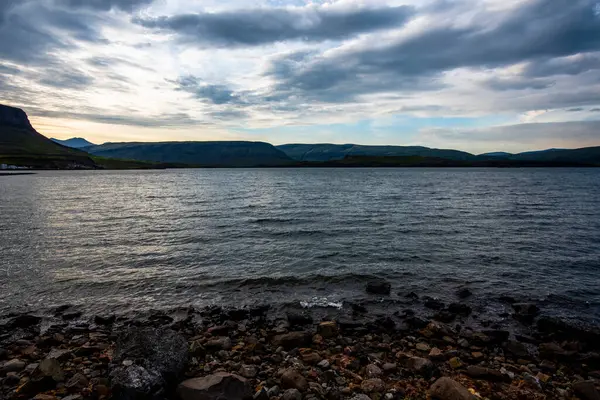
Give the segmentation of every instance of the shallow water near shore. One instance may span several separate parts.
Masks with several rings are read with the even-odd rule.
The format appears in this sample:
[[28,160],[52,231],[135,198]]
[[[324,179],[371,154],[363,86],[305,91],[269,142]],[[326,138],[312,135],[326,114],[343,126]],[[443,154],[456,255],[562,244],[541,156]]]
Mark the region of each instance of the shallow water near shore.
[[[153,171],[58,171],[0,179],[0,312],[31,310],[43,311],[62,304],[74,304],[86,313],[124,313],[189,305],[237,307],[259,304],[279,306],[339,308],[358,301],[392,312],[411,306],[405,297],[409,292],[437,297],[446,302],[456,301],[458,288],[468,287],[474,295],[464,301],[481,313],[501,315],[505,306],[497,299],[506,295],[539,303],[543,313],[600,323],[600,169],[199,169]],[[374,276],[392,283],[392,295],[383,300],[364,291],[365,282]]]

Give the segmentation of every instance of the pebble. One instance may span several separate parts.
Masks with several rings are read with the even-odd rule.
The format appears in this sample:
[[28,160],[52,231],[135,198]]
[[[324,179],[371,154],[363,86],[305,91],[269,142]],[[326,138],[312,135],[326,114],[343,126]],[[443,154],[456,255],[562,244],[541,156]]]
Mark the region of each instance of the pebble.
[[283,396],[283,400],[302,400],[302,395],[300,391],[298,389],[292,388],[293,389],[288,389],[284,392]]

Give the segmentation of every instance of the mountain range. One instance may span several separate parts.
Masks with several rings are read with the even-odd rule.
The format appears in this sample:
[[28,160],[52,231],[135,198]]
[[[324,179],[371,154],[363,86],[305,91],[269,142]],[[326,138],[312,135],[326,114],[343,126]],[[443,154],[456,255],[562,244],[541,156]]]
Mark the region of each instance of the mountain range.
[[23,109],[0,105],[0,164],[5,164],[38,168],[154,168],[177,167],[255,167],[370,166],[496,166],[500,167],[545,166],[600,166],[600,146],[577,149],[552,149],[514,154],[503,152],[495,152],[476,155],[463,151],[448,149],[436,149],[419,146],[372,146],[352,144],[287,144],[276,146],[262,142],[233,141],[195,142],[134,142],[94,144],[81,137],[64,140],[47,138],[35,131]]

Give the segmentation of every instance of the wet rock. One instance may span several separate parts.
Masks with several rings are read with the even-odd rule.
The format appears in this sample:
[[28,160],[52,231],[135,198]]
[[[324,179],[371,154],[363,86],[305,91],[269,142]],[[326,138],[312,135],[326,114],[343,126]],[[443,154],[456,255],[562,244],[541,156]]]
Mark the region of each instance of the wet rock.
[[206,342],[205,346],[207,349],[214,350],[230,350],[232,347],[232,343],[230,338],[228,337],[220,337],[218,338],[212,339]]
[[258,374],[258,370],[256,366],[250,365],[243,365],[240,369],[239,374],[245,378],[250,378],[248,379],[254,378]]
[[330,367],[330,362],[326,359],[325,359],[321,361],[316,365],[319,367],[323,369],[326,369]]
[[572,356],[574,352],[567,351],[560,346],[556,343],[552,342],[553,343],[543,343],[539,345],[539,353],[541,357],[550,360],[568,358]]
[[448,311],[454,314],[462,316],[468,316],[472,313],[472,309],[468,305],[460,303],[453,303],[448,306]]
[[424,306],[430,309],[436,310],[440,310],[444,308],[445,304],[440,300],[436,298],[433,298],[429,296],[424,296],[423,298],[423,302]]
[[288,350],[310,344],[311,339],[311,335],[306,332],[290,332],[290,333],[279,335],[274,337],[273,342],[273,346],[280,346],[287,350]]
[[280,390],[279,386],[275,385],[268,389],[268,394],[270,398],[278,396],[280,394]]
[[377,279],[367,283],[366,290],[367,293],[375,294],[380,295],[389,295],[391,291],[391,284],[385,280],[381,280]]
[[177,393],[182,400],[243,400],[252,396],[251,388],[245,378],[224,372],[219,372],[208,376],[190,379],[180,383],[177,389]]
[[59,361],[63,362],[71,358],[72,354],[70,350],[66,349],[53,349],[47,354],[46,358],[49,359],[55,359]]
[[371,378],[375,378],[379,377],[384,374],[383,373],[383,372],[377,365],[373,364],[369,364],[366,368],[366,373],[367,377]]
[[[111,389],[115,398],[126,399],[139,399],[150,398],[165,391],[170,385],[174,384],[186,365],[188,353],[188,347],[187,342],[183,336],[169,329],[141,328],[132,328],[122,333],[117,341],[113,361],[118,366],[111,371]],[[135,360],[135,364],[127,367],[121,364],[126,360]]]
[[419,298],[418,294],[414,293],[416,292],[411,292],[407,294],[406,293],[405,297],[412,300],[418,300]]
[[32,398],[34,399],[32,400],[59,400],[59,398],[55,396],[51,395],[43,394],[38,394]]
[[289,312],[288,314],[287,312],[287,320],[290,325],[290,326],[294,327],[295,326],[300,326],[309,325],[313,323],[313,319],[311,315],[309,314],[305,314]]
[[505,342],[509,339],[510,333],[509,331],[497,329],[488,329],[481,332],[488,338],[488,343],[495,343],[499,344]]
[[384,372],[387,373],[391,373],[396,371],[397,369],[397,364],[395,363],[384,363],[382,367]]
[[327,321],[319,323],[317,331],[324,339],[337,337],[337,336],[339,332],[337,324],[335,321]]
[[352,397],[351,400],[371,400],[371,398],[367,395],[360,393],[361,394],[357,394]]
[[23,314],[14,318],[9,325],[14,329],[17,328],[29,328],[38,325],[43,319],[40,317],[28,314]]
[[457,291],[457,295],[460,299],[464,299],[470,297],[472,294],[471,290],[468,288],[462,288]]
[[316,365],[321,362],[322,358],[321,357],[318,353],[314,352],[308,352],[303,354],[302,355],[301,359],[302,357],[303,362],[309,365]]
[[415,347],[416,347],[417,350],[425,352],[429,352],[431,349],[431,348],[428,344],[423,342],[418,342],[420,343],[417,343]]
[[307,390],[309,386],[307,381],[302,374],[297,371],[293,369],[287,369],[283,374],[281,378],[281,384],[284,389],[297,389],[303,392]]
[[367,379],[362,381],[360,386],[362,391],[366,393],[380,393],[384,391],[385,391],[386,387],[385,382],[382,380],[378,378],[370,378],[372,379]]
[[116,316],[114,315],[110,315],[112,316],[95,316],[94,318],[94,322],[99,325],[110,325],[114,323],[116,319]]
[[8,356],[8,351],[6,349],[2,348],[0,348],[0,360],[3,360],[7,358]]
[[594,381],[584,381],[578,382],[573,384],[572,387],[573,391],[583,400],[600,400],[600,394],[594,385]]
[[539,309],[536,304],[530,303],[516,303],[511,305],[515,312],[513,316],[514,318],[523,323],[530,324],[535,318],[539,313]]
[[23,370],[26,366],[26,363],[23,361],[18,359],[14,359],[4,363],[0,368],[0,374],[6,374],[12,372],[19,372]]
[[499,382],[506,381],[510,381],[510,379],[500,371],[484,367],[471,365],[466,368],[465,374],[475,379],[480,379]]
[[55,359],[48,359],[48,358],[41,361],[38,366],[34,374],[45,377],[51,377],[54,381],[59,382],[64,380],[64,373],[61,368],[60,363]]
[[417,373],[425,374],[430,371],[433,367],[432,362],[428,359],[423,358],[419,357],[408,357],[402,361],[402,365],[407,368]]
[[466,388],[457,382],[447,377],[440,378],[431,386],[430,391],[431,398],[437,400],[472,400],[477,398],[469,392]]
[[65,385],[67,388],[73,391],[80,391],[87,387],[89,383],[88,379],[83,375],[79,373],[78,373],[73,376],[73,377],[69,379]]
[[529,351],[526,346],[522,343],[517,341],[511,340],[509,340],[505,345],[505,349],[511,354],[516,357],[521,358],[526,358],[530,357],[530,355]]
[[302,400],[302,396],[301,392],[297,389],[289,389],[284,392],[283,396],[283,400]]

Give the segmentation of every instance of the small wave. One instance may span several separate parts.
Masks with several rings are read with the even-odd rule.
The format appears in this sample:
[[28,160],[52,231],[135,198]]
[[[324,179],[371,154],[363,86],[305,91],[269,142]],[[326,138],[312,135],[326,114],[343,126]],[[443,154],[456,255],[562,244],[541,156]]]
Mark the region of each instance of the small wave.
[[343,305],[343,302],[339,302],[331,301],[326,297],[314,297],[308,301],[300,301],[300,305],[304,308],[331,308],[342,309]]

